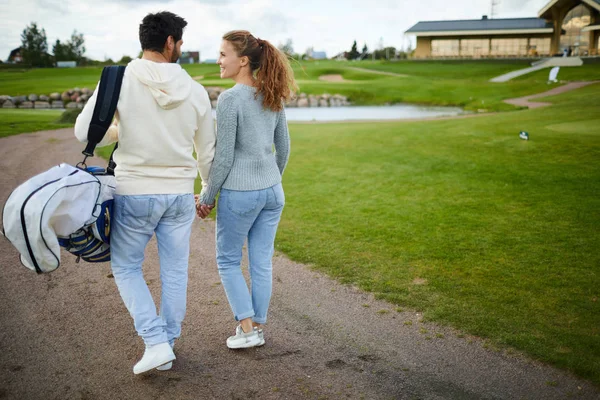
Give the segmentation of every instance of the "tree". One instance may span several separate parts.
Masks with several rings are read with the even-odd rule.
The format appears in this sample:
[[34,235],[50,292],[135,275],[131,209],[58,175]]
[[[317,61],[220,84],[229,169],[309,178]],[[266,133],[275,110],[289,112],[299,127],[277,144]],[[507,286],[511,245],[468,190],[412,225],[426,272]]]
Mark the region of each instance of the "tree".
[[24,62],[35,67],[45,67],[51,65],[51,61],[47,53],[48,50],[46,34],[43,28],[40,30],[35,22],[33,22],[24,29],[21,35],[21,51]]
[[68,55],[69,50],[67,44],[62,44],[58,38],[53,46],[53,52],[55,59],[55,61],[66,61],[70,60],[69,53]]
[[359,55],[360,54],[357,49],[357,46],[356,39],[353,43],[353,44],[350,51],[347,56],[348,61],[349,60],[353,60],[356,59]]
[[361,55],[362,54],[368,54],[368,48],[366,44],[367,43],[365,43],[362,49]]
[[79,33],[75,30],[74,30],[68,43],[70,54],[76,62],[80,62],[85,54],[86,49],[84,45],[85,43],[83,33]]
[[294,55],[294,52],[292,39],[287,39],[285,43],[286,44],[280,44],[278,47],[282,52],[291,57],[292,56]]
[[391,59],[396,57],[397,52],[395,47],[386,47],[379,50],[374,51],[374,58],[377,59]]
[[125,65],[132,61],[132,58],[126,55],[124,55],[118,62],[117,64],[124,65]]

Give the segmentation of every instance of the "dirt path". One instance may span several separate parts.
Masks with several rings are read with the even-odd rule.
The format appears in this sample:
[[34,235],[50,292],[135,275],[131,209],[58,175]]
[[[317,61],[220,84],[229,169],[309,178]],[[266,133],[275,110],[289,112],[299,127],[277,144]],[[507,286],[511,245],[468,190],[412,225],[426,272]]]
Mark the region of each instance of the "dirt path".
[[[53,273],[39,276],[19,264],[16,250],[4,238],[0,238],[0,399],[348,399],[563,399],[573,395],[578,399],[598,399],[599,389],[566,373],[519,356],[484,348],[482,340],[420,321],[420,315],[411,311],[397,312],[394,307],[356,289],[339,284],[305,266],[292,262],[279,254],[274,261],[274,293],[265,347],[233,352],[225,348],[224,339],[233,332],[234,324],[215,266],[214,245],[214,222],[196,220],[193,231],[188,308],[182,336],[175,348],[177,359],[173,370],[134,377],[130,369],[143,353],[142,344],[121,301],[107,264],[75,264],[74,257],[63,253],[61,267]],[[0,204],[4,204],[11,190],[24,180],[60,162],[77,163],[82,146],[73,139],[72,128],[0,138]],[[157,251],[152,241],[145,266],[146,278],[156,297],[159,286]]]
[[536,98],[541,98],[556,95],[583,87],[592,84],[599,82],[597,81],[586,81],[584,82],[574,82],[563,85],[541,93],[536,94],[518,98],[503,100],[509,104],[531,108],[537,108],[551,105],[553,103],[535,102],[529,101]]

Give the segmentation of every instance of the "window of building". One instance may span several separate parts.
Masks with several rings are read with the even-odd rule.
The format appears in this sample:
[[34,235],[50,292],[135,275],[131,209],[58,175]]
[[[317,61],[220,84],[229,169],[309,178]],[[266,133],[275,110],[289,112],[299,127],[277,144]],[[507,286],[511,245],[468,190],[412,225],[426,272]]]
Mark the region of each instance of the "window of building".
[[551,38],[531,38],[529,45],[529,55],[536,56],[550,55],[551,43]]
[[567,33],[561,35],[560,44],[560,51],[567,51],[568,55],[578,56],[579,55],[587,55],[589,48],[589,32],[581,32],[581,29],[590,24],[591,19],[589,9],[581,3],[568,12],[563,21],[562,29]]
[[470,56],[474,57],[485,56],[489,55],[489,45],[490,47],[489,39],[462,39],[460,42],[460,56]]
[[459,56],[459,40],[446,39],[438,40],[431,40],[431,55],[435,57],[454,56]]
[[491,39],[491,55],[498,56],[526,56],[528,51],[527,46],[527,38],[512,38],[508,39]]

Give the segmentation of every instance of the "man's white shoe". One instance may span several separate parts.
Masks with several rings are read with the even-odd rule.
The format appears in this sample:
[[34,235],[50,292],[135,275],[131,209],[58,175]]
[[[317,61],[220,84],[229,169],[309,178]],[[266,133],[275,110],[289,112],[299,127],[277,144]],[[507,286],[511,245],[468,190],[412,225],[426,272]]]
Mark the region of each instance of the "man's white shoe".
[[133,368],[134,374],[140,374],[161,366],[172,361],[176,358],[171,347],[167,341],[150,347],[147,347],[142,358]]
[[233,349],[248,348],[252,347],[259,346],[265,342],[261,343],[261,338],[259,335],[258,329],[254,328],[251,332],[247,333],[243,332],[241,325],[236,326],[236,334],[228,338],[226,342],[228,348]]
[[173,365],[173,362],[169,362],[165,364],[155,368],[157,369],[155,370],[162,371],[166,371],[171,369]]
[[[156,370],[161,371],[166,371],[171,369],[173,365],[173,362],[169,362],[156,368]],[[171,348],[173,349],[174,344],[171,344]]]

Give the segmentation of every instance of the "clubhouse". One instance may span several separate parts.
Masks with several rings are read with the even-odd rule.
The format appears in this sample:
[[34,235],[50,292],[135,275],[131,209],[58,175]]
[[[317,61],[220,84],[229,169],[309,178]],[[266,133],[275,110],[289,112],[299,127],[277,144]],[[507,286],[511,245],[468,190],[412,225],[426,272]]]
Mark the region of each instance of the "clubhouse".
[[490,19],[485,16],[478,20],[434,21],[420,21],[404,33],[416,36],[417,47],[414,54],[414,58],[488,58],[511,57],[537,57],[563,55],[574,56],[600,56],[600,0],[551,0],[538,13],[538,18]]

